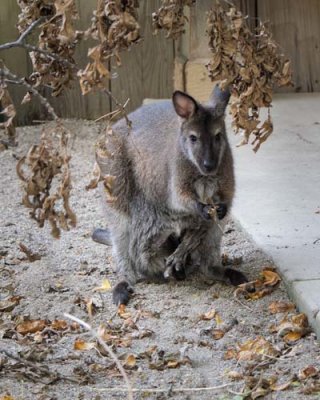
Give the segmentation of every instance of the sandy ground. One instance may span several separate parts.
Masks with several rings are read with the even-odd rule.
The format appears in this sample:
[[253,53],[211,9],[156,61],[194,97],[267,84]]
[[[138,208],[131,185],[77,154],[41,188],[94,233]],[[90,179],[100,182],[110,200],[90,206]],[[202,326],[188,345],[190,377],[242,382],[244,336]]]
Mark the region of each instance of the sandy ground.
[[[273,301],[289,301],[282,282],[271,294],[255,301],[234,296],[235,289],[224,284],[205,282],[198,276],[182,282],[161,285],[141,283],[137,285],[135,295],[126,310],[131,315],[118,316],[109,291],[99,292],[94,290],[106,278],[113,284],[117,280],[112,268],[109,248],[95,243],[89,238],[94,227],[104,227],[108,216],[103,216],[98,190],[85,191],[83,187],[88,184],[94,156],[93,145],[102,127],[88,122],[78,121],[67,121],[73,132],[72,145],[74,152],[72,168],[74,186],[72,205],[78,216],[78,226],[70,232],[64,232],[60,241],[50,236],[48,227],[41,229],[29,218],[27,210],[21,206],[21,188],[14,170],[17,160],[39,137],[41,127],[28,127],[19,129],[20,145],[17,149],[0,152],[1,183],[0,190],[1,241],[0,245],[1,301],[17,296],[22,296],[19,304],[11,310],[0,312],[0,397],[7,393],[14,399],[123,399],[127,397],[124,381],[114,364],[89,334],[80,328],[62,330],[49,323],[57,319],[65,319],[63,313],[67,312],[85,320],[95,327],[105,325],[105,337],[126,369],[137,399],[233,399],[256,398],[257,391],[267,399],[293,399],[320,398],[316,395],[305,394],[314,382],[311,378],[303,381],[300,370],[311,365],[320,369],[320,349],[312,332],[290,345],[270,329],[284,318],[284,313],[271,314],[268,308]],[[252,279],[256,279],[264,267],[273,265],[233,221],[226,228],[223,251],[231,260],[242,257],[241,269]],[[228,354],[247,341],[259,337],[266,339],[275,349],[274,355],[263,356],[263,349],[255,360],[226,359]],[[45,320],[46,327],[40,332],[25,334],[17,332],[17,325],[26,319]],[[19,242],[41,255],[41,259],[30,263],[19,249]],[[274,389],[281,384],[292,383],[285,391],[270,391],[270,381],[274,376],[278,379]],[[239,395],[251,378],[256,387],[251,394],[246,388],[246,395]],[[86,350],[75,350],[74,345],[81,340],[93,347]],[[217,311],[217,315],[208,321],[199,317],[213,309]],[[217,341],[214,333],[228,326],[229,331]],[[89,318],[86,305],[92,300],[96,312]]]

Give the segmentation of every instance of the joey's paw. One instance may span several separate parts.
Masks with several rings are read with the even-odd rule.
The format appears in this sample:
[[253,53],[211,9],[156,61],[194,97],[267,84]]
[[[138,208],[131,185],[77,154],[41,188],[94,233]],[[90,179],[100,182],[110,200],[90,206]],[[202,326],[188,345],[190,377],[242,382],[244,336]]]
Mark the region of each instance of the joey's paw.
[[226,215],[228,210],[227,207],[228,206],[224,203],[220,203],[216,204],[216,210],[219,220],[223,219]]
[[185,275],[184,266],[183,260],[181,260],[175,255],[173,254],[167,258],[166,263],[166,268],[164,272],[164,277],[167,279],[171,277],[171,276],[178,280],[182,280],[185,279]]
[[244,283],[248,282],[248,280],[245,275],[241,272],[237,270],[230,268],[226,268],[225,271],[225,276],[230,283],[234,286],[237,286]]
[[131,295],[133,292],[133,290],[129,283],[125,281],[121,281],[114,287],[113,292],[113,302],[117,307],[121,304],[125,304],[125,305],[129,302]]
[[200,203],[202,202],[197,202],[197,208],[200,215],[206,220],[210,220],[212,218],[211,215],[212,210],[212,206],[206,204]]

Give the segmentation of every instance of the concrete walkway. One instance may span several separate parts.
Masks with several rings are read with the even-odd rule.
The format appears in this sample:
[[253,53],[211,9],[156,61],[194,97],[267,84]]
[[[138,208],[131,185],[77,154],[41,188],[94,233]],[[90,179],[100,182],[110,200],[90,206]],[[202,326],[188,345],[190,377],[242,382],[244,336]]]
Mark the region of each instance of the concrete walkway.
[[[320,172],[320,93],[313,94],[291,94],[279,95],[275,97],[272,113],[274,133],[255,155],[249,145],[236,149],[233,145],[237,183],[237,194],[233,209],[234,216],[262,249],[273,258],[279,270],[293,300],[301,311],[306,313],[319,338],[320,338]],[[230,136],[232,143],[239,143],[239,138]]]

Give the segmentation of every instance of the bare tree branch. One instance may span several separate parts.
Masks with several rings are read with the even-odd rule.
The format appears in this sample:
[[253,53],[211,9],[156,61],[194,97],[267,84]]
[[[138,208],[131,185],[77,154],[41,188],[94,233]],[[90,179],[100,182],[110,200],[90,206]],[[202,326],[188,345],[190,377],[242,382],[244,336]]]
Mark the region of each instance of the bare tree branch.
[[7,83],[12,83],[19,84],[24,86],[34,95],[38,97],[42,105],[44,105],[49,113],[50,113],[54,120],[58,121],[59,119],[58,115],[55,112],[53,108],[46,98],[40,94],[41,93],[37,90],[23,78],[20,78],[11,72],[6,68],[0,68],[0,79],[4,78]]

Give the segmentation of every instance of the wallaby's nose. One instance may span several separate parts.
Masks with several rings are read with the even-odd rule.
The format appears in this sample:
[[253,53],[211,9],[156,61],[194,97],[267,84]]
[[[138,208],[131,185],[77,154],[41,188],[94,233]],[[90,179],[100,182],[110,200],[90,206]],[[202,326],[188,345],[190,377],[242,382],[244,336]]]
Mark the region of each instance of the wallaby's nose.
[[204,160],[203,165],[204,168],[206,172],[212,172],[214,170],[215,166],[215,162],[212,160]]

